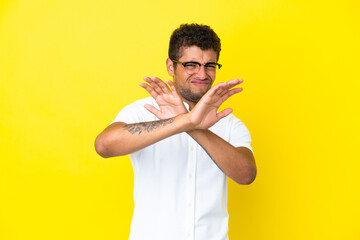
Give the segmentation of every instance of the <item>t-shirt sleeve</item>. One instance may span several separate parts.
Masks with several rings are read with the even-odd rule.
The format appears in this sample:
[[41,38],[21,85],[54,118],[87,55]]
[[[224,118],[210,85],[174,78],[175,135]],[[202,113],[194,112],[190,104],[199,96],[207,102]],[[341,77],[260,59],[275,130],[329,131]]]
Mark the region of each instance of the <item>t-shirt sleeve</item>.
[[245,147],[249,149],[253,152],[251,145],[251,138],[250,133],[245,124],[233,115],[231,115],[231,124],[230,139],[229,141],[233,146],[238,147]]

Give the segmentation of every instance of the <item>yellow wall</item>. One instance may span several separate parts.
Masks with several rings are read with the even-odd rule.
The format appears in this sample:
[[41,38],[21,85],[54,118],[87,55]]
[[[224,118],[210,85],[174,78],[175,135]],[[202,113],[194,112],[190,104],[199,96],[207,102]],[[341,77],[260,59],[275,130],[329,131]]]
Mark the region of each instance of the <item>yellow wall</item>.
[[20,1],[2,0],[0,7],[0,239],[127,239],[132,215],[133,172],[128,156],[102,160],[94,151],[93,143],[96,135],[112,121],[120,109],[130,102],[149,95],[138,85],[144,75],[168,78],[165,66],[169,37],[173,29],[185,22],[197,22],[211,25],[221,38],[223,46],[220,61],[224,66],[218,76],[218,82],[243,77],[244,92],[229,100],[224,107],[233,106],[235,114],[245,122],[251,132],[258,168],[258,177],[251,186],[240,186],[229,180],[230,239],[360,239],[359,178],[360,174],[359,153],[359,44],[359,1],[266,0],[218,1],[211,0],[189,1],[112,1],[88,0]]

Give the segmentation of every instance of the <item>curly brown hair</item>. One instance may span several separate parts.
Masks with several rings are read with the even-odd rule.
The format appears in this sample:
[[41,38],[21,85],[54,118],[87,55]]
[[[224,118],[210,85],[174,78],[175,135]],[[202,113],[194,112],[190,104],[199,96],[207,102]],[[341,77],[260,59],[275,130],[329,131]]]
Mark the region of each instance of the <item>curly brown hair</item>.
[[209,26],[200,24],[193,23],[191,24],[183,24],[178,27],[180,28],[175,29],[172,34],[170,38],[169,51],[169,58],[173,60],[178,60],[182,55],[182,48],[185,47],[196,46],[203,50],[213,49],[217,54],[217,60],[219,59],[219,55],[221,50],[221,45],[220,40],[216,33]]

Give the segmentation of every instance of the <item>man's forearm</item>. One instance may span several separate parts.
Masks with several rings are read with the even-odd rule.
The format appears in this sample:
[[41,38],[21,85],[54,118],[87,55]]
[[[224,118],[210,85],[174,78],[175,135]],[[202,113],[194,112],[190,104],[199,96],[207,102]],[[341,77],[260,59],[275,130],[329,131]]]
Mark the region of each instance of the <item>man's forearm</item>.
[[95,148],[99,155],[105,158],[126,155],[132,153],[148,146],[173,135],[189,130],[189,122],[184,113],[183,115],[179,115],[173,118],[151,122],[136,123],[132,124],[118,123],[114,123],[107,127],[96,139],[95,144]]
[[198,142],[209,155],[217,165],[225,174],[236,182],[240,184],[249,184],[255,180],[256,174],[256,167],[254,157],[251,151],[244,147],[237,148],[233,146],[215,134],[208,130],[196,129],[187,132],[194,140]]

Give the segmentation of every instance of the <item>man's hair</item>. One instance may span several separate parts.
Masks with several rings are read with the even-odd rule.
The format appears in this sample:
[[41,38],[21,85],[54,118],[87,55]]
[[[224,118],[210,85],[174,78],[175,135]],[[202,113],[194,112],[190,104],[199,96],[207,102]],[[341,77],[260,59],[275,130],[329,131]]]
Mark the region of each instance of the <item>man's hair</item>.
[[221,50],[221,45],[220,40],[216,33],[209,26],[193,23],[191,24],[183,24],[178,28],[174,30],[172,34],[170,39],[169,50],[169,58],[173,60],[178,60],[182,55],[182,51],[184,47],[196,46],[203,50],[207,50],[212,49],[217,53],[217,60],[219,59],[219,55]]

